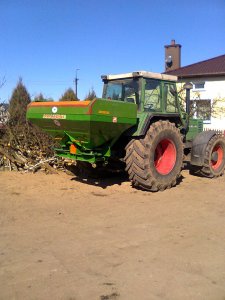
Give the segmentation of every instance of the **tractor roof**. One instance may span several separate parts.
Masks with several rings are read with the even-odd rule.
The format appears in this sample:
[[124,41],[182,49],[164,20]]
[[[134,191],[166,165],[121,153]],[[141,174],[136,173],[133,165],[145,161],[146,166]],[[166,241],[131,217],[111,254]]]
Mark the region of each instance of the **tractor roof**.
[[169,81],[177,81],[177,76],[170,75],[158,73],[149,72],[145,71],[134,71],[136,72],[120,74],[112,75],[102,75],[101,77],[103,81],[106,80],[112,80],[130,78],[141,77],[148,78],[164,80]]

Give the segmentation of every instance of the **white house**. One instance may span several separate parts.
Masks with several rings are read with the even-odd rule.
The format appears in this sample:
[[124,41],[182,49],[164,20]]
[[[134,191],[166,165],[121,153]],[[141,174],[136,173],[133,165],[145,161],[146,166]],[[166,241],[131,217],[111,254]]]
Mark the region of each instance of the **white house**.
[[189,65],[182,67],[179,66],[181,60],[180,56],[181,50],[181,45],[175,43],[175,41],[172,41],[171,45],[165,46],[166,69],[165,73],[178,76],[179,88],[186,82],[191,82],[193,85],[191,92],[192,110],[195,117],[204,119],[204,128],[209,129],[216,129],[225,130],[225,55],[223,55]]

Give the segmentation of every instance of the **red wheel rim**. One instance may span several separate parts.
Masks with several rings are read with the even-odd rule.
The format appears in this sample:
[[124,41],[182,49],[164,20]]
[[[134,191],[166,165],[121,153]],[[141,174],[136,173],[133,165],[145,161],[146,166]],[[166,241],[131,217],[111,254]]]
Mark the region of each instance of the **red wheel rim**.
[[171,140],[167,139],[162,139],[164,140],[160,141],[155,150],[155,154],[154,161],[155,167],[158,173],[165,175],[169,174],[172,170],[173,169],[176,162],[176,158],[177,154],[175,145],[174,144]]
[[216,145],[213,149],[211,156],[214,154],[217,154],[217,160],[215,160],[211,159],[211,165],[214,170],[217,170],[221,165],[223,161],[224,156],[223,147],[222,149],[221,145]]

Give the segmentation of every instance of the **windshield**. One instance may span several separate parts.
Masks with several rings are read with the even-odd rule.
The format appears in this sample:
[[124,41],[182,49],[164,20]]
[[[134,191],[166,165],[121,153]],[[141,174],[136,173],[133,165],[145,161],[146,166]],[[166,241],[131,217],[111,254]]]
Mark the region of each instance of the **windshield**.
[[139,81],[135,79],[126,79],[124,80],[115,80],[107,82],[104,85],[103,94],[103,98],[110,100],[116,100],[120,101],[129,102],[137,104],[139,103],[140,96]]

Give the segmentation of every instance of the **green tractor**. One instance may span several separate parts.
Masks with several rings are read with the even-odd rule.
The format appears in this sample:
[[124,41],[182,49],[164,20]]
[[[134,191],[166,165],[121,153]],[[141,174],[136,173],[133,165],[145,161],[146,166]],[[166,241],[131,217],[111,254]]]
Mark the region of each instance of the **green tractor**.
[[115,168],[124,167],[128,173],[132,185],[150,191],[164,190],[176,185],[179,179],[184,160],[189,159],[193,171],[207,177],[218,177],[224,173],[225,165],[225,137],[214,131],[203,131],[203,120],[190,118],[190,86],[186,86],[186,112],[181,106],[176,89],[177,77],[168,75],[142,71],[116,75],[103,75],[102,79],[104,84],[102,98],[89,101],[41,102],[34,102],[28,105],[27,114],[27,119],[41,128],[60,142],[60,148],[55,150],[57,155],[77,161],[77,168],[97,171],[103,168]]

